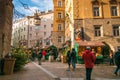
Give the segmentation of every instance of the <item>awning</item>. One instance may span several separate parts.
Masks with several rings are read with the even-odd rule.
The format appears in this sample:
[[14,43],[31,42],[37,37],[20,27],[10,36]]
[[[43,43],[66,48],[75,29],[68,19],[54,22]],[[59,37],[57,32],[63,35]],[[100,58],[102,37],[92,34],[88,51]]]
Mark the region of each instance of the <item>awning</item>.
[[91,41],[79,41],[81,42],[77,42],[79,46],[105,46],[105,44],[101,42]]

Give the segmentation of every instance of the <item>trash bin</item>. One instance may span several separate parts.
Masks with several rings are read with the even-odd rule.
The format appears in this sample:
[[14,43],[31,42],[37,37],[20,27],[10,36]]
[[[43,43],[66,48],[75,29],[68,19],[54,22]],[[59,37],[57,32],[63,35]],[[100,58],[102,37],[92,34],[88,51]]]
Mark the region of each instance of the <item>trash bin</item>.
[[3,71],[5,75],[8,75],[13,74],[14,67],[15,63],[15,59],[4,59],[4,66]]

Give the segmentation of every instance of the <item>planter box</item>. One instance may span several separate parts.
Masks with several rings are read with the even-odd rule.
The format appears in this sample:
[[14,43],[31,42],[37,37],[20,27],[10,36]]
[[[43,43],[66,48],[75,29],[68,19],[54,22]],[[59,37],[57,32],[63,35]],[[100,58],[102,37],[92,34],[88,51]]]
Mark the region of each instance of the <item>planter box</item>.
[[15,59],[4,59],[4,66],[3,71],[5,75],[8,75],[13,74],[14,67],[15,63]]

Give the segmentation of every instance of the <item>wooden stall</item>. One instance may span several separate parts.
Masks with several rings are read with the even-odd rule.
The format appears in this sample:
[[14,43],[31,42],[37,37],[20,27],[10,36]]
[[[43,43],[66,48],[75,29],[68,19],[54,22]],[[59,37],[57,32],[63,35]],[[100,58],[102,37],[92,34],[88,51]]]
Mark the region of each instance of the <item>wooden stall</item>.
[[85,52],[86,46],[90,46],[92,51],[92,53],[93,51],[96,57],[96,63],[101,63],[103,60],[103,56],[101,52],[102,52],[102,47],[105,45],[101,42],[97,42],[93,41],[95,42],[89,41],[83,41],[79,42],[76,42],[75,44],[75,48],[78,54],[76,55],[77,57],[77,62],[79,63],[83,63],[82,57],[84,50]]

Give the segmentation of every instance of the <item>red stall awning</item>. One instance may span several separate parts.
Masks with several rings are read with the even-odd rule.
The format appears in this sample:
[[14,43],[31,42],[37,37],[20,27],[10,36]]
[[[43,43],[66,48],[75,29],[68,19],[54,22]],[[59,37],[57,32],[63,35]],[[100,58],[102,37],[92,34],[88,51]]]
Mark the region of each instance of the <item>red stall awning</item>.
[[79,46],[105,46],[105,44],[101,42],[91,41],[79,41],[81,42],[77,42]]

